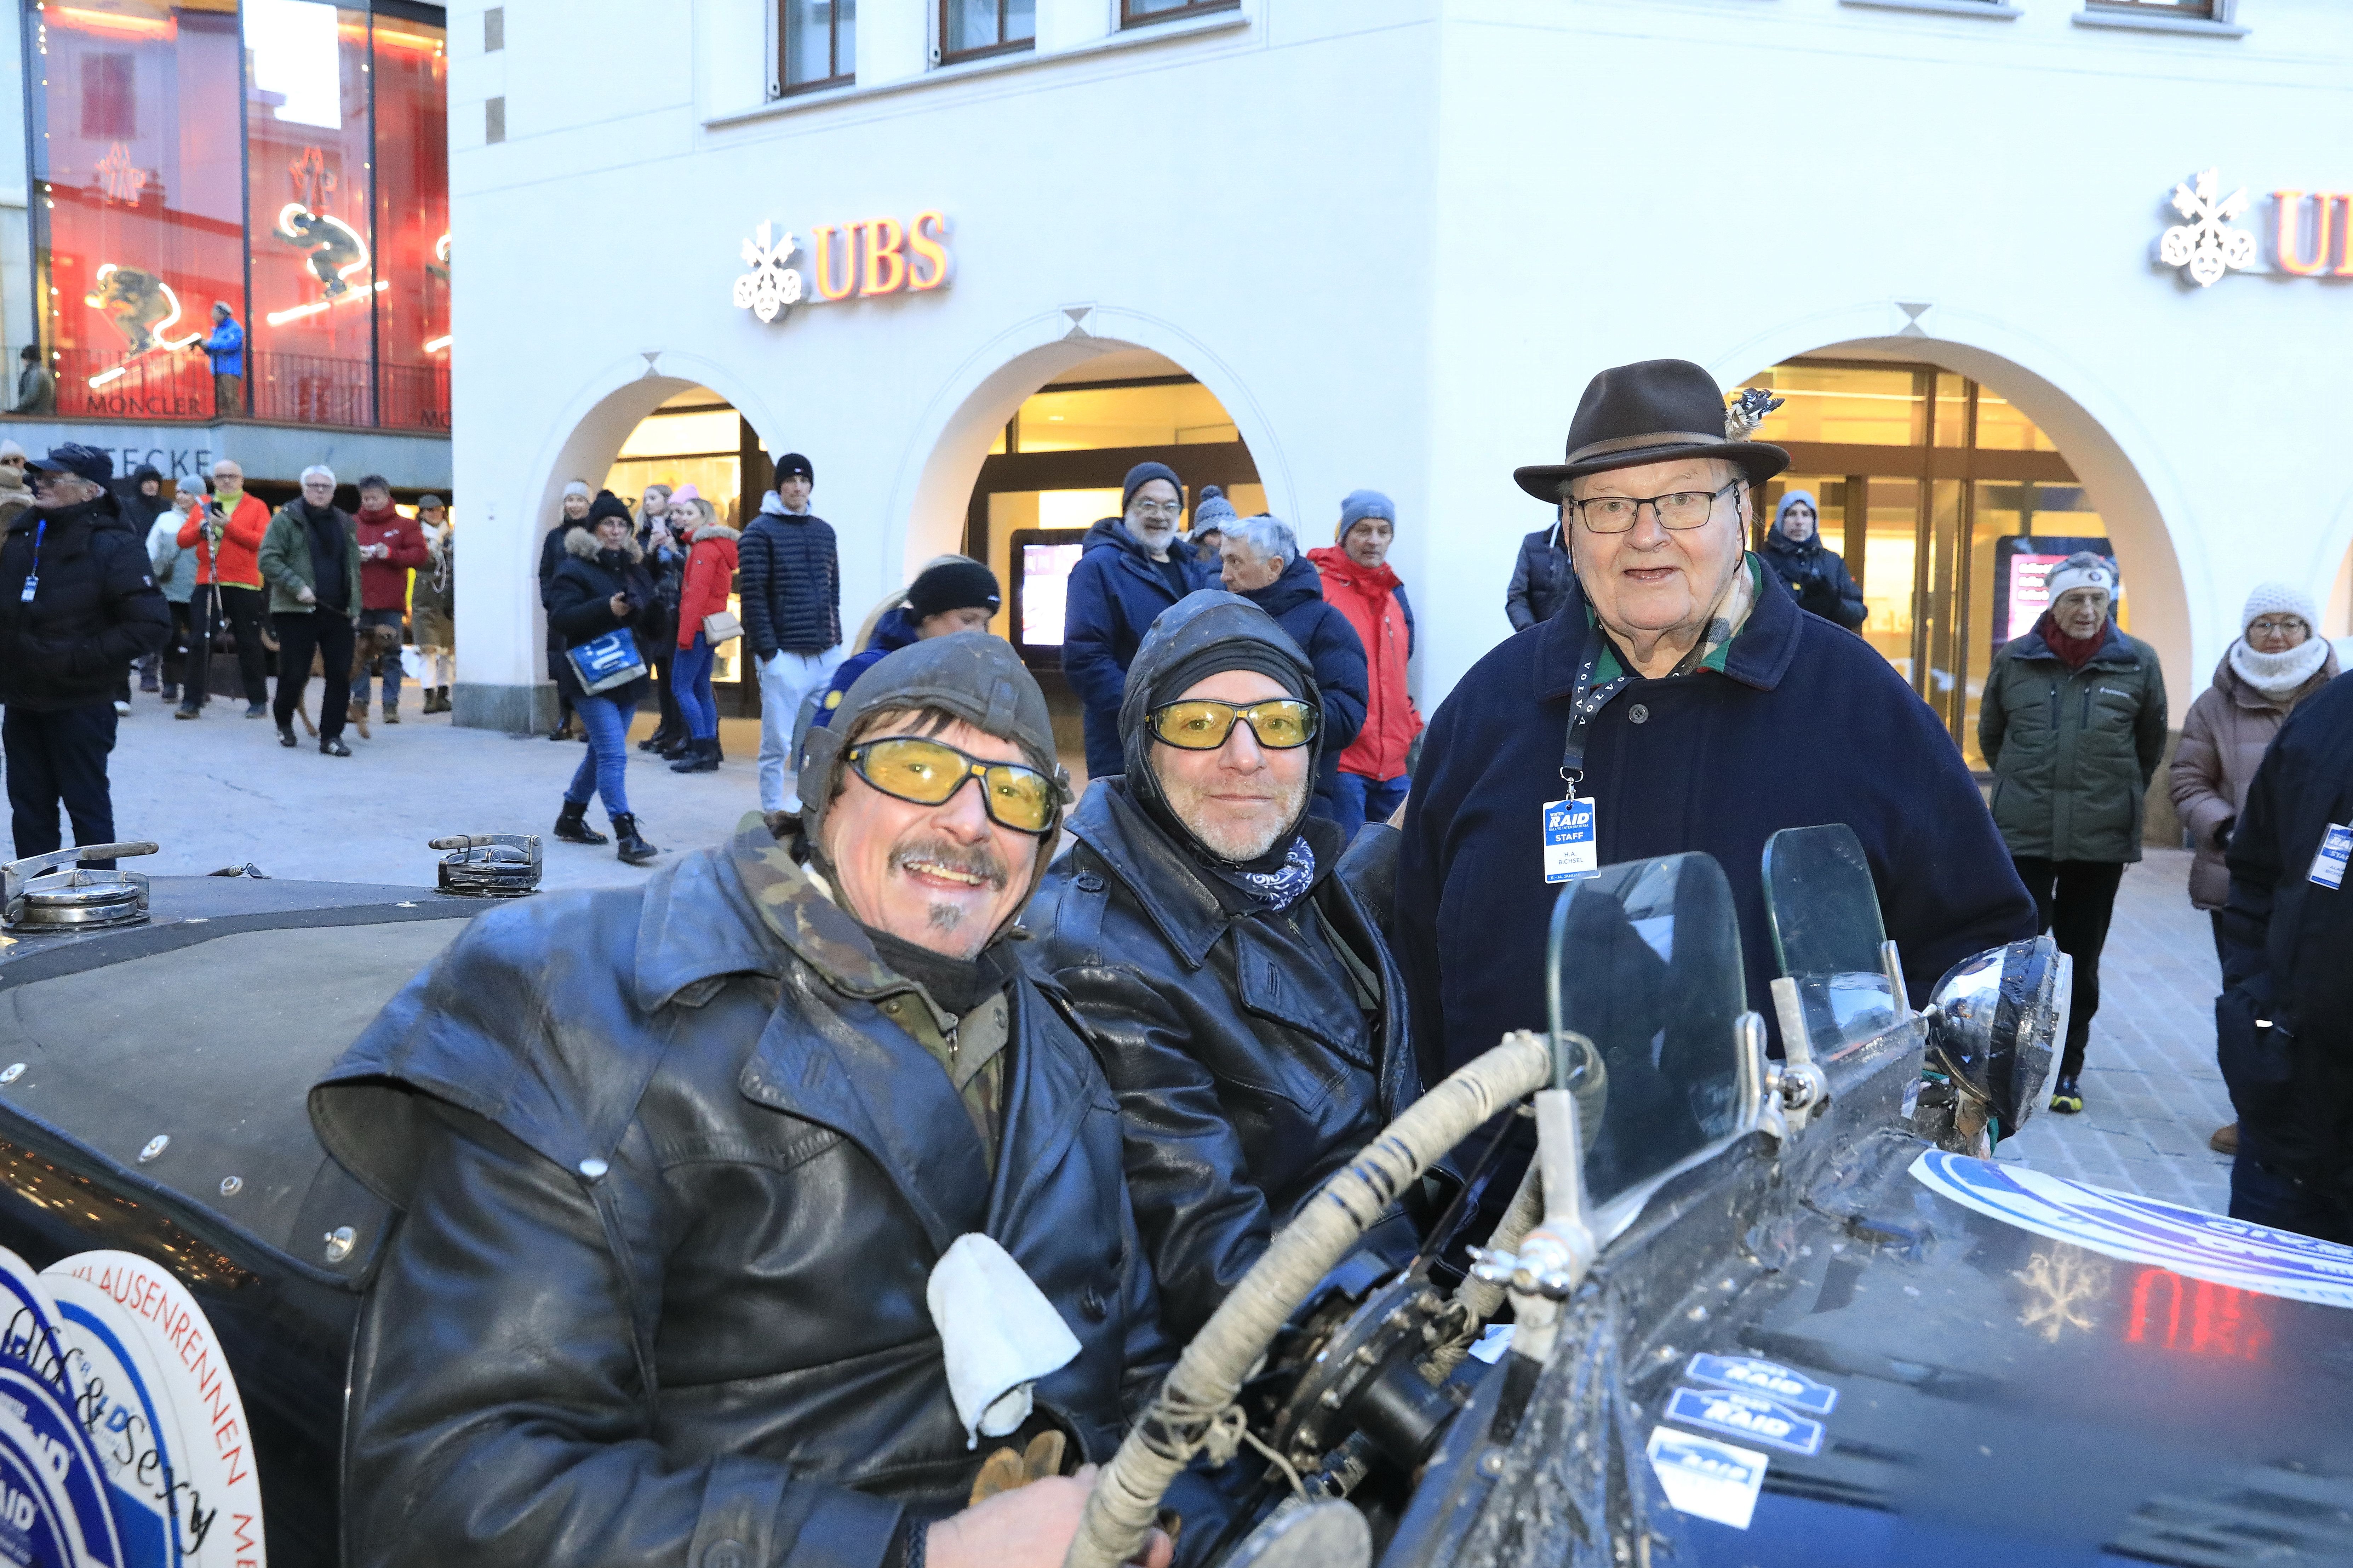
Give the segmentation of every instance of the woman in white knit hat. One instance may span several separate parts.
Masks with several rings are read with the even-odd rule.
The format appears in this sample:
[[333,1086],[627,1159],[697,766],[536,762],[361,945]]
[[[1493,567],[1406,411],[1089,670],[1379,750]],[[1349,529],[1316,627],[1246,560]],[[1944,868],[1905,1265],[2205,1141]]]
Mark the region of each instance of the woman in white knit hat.
[[[2168,778],[2169,795],[2195,852],[2189,889],[2192,903],[2211,915],[2220,953],[2221,916],[2230,887],[2224,853],[2257,767],[2288,713],[2340,672],[2329,641],[2320,637],[2315,604],[2308,593],[2285,583],[2265,582],[2251,593],[2241,617],[2242,635],[2232,644],[2213,673],[2212,683],[2189,707]],[[2226,1154],[2237,1151],[2236,1122],[2215,1131],[2210,1145]]]

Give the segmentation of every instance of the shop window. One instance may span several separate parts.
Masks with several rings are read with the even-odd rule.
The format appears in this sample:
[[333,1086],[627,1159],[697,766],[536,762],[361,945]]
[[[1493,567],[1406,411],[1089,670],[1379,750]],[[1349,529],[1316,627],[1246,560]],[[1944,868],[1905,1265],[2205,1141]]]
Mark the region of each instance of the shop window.
[[1033,47],[1035,36],[1035,0],[940,0],[938,25],[940,63],[946,63]]
[[1240,0],[1122,0],[1122,27],[1131,27],[1162,22],[1182,16],[1239,9]]
[[855,79],[856,0],[781,0],[779,22],[781,90],[787,94],[844,85]]
[[[726,526],[740,526],[743,459],[748,431],[737,412],[714,393],[697,386],[672,397],[632,430],[600,483],[636,510],[648,486],[659,482],[675,490],[691,483]],[[743,645],[740,639],[723,646],[714,662],[713,681],[725,685],[740,681],[747,671],[738,663]],[[736,596],[728,599],[730,612],[741,611]]]
[[1026,400],[1012,423],[1010,438],[1021,453],[1034,453],[1233,442],[1240,439],[1236,426],[1208,388],[1188,378],[1176,381],[1058,390],[1050,387]]
[[133,80],[133,57],[126,52],[106,50],[86,54],[81,60],[81,135],[90,138],[129,138],[137,136]]
[[446,431],[449,428],[451,244],[448,222],[446,36],[443,27],[379,14],[373,26],[376,275],[376,342],[379,423],[386,428]]

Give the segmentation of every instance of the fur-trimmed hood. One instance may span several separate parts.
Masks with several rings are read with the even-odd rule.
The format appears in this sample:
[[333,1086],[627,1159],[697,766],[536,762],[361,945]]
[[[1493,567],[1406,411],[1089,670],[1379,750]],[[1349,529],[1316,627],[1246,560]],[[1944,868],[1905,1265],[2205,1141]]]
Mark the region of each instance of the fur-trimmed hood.
[[[565,534],[564,548],[567,553],[590,562],[596,561],[601,550],[594,530],[583,527],[571,529]],[[634,538],[625,539],[621,548],[631,563],[642,563],[644,552]]]
[[699,542],[707,538],[723,539],[730,541],[740,541],[742,534],[740,530],[719,523],[714,523],[696,529],[692,533],[691,542]]

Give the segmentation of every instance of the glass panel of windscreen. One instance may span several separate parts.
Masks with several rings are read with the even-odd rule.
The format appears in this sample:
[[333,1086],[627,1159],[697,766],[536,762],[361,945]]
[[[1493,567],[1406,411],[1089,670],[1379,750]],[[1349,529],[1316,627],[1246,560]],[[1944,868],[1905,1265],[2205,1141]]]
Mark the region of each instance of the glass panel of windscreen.
[[1874,882],[1860,840],[1850,826],[1835,824],[1777,831],[1768,840],[1762,858],[1767,911],[1780,972],[1797,981],[1810,1045],[1820,1058],[1892,1026],[1897,1019],[1896,999],[1882,967],[1881,951],[1885,936]]
[[1592,1040],[1609,1076],[1602,1125],[1585,1163],[1589,1197],[1599,1204],[1733,1132],[1737,1123],[1736,1022],[1746,1006],[1739,938],[1730,891],[1719,865],[1705,854],[1686,854],[1611,867],[1567,889],[1557,998],[1560,1026]]

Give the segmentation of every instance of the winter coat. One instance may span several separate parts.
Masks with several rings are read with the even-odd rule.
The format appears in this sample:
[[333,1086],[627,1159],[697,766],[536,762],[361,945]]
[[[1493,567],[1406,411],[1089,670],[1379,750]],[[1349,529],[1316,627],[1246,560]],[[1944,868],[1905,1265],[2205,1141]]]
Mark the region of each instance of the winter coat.
[[689,550],[673,536],[670,544],[658,548],[653,542],[651,524],[641,518],[636,538],[645,555],[645,564],[656,585],[656,603],[646,629],[649,640],[659,641],[658,651],[673,650],[680,622],[680,603],[683,593],[684,574]]
[[[26,509],[8,521],[0,550],[0,705],[34,711],[53,711],[109,700],[132,661],[163,648],[172,626],[169,606],[155,584],[142,542],[121,527],[120,502],[109,493],[76,506],[50,510]],[[38,583],[33,602],[23,602],[24,581],[36,568],[37,542]]]
[[10,413],[30,416],[54,416],[56,412],[56,382],[53,374],[42,363],[25,365],[20,372],[17,386],[17,400]]
[[223,518],[218,501],[207,501],[206,514],[219,528],[216,541],[202,540],[201,531],[207,517],[191,513],[183,522],[176,539],[181,547],[196,551],[199,583],[259,588],[263,584],[257,557],[272,514],[267,505],[252,494],[241,494],[237,506]]
[[1840,554],[1823,546],[1818,531],[1802,542],[1790,541],[1777,525],[1768,531],[1758,553],[1769,570],[1780,579],[1804,610],[1852,630],[1859,630],[1867,616],[1862,594]]
[[812,514],[795,515],[765,510],[761,511],[743,531],[740,546],[742,581],[739,597],[746,643],[754,659],[764,661],[780,650],[810,656],[829,650],[843,641],[839,615],[840,582],[835,534],[829,524]]
[[[566,557],[551,576],[546,592],[546,612],[551,636],[560,638],[563,650],[579,647],[617,628],[629,627],[636,634],[636,616],[616,617],[608,602],[616,592],[627,595],[634,607],[650,604],[655,589],[633,539],[622,552],[601,550],[593,531],[582,528],[566,535]],[[649,690],[649,678],[643,677],[595,695],[619,703],[627,714]],[[560,686],[567,684],[575,702],[584,694],[569,658],[559,652],[554,661]],[[638,637],[641,658],[645,642]]]
[[[298,499],[279,509],[270,520],[257,556],[257,564],[269,589],[269,611],[272,614],[307,614],[322,605],[303,604],[297,596],[298,589],[309,586],[316,595],[318,579],[313,567],[310,525],[304,515],[305,503]],[[348,586],[348,612],[355,622],[363,608],[361,570],[350,515],[332,508],[347,538],[343,553]]]
[[[1769,982],[1778,973],[1765,913],[1760,861],[1767,838],[1782,827],[1843,822],[1859,837],[1915,1006],[1957,960],[2036,931],[2035,910],[2001,845],[1961,755],[1934,713],[1877,652],[1852,635],[1803,615],[1775,575],[1763,572],[1754,609],[1725,651],[1723,670],[1629,682],[1589,720],[1579,795],[1596,802],[1599,863],[1605,866],[1694,850],[1713,855],[1731,886],[1746,972],[1746,1002],[1775,1027]],[[1504,641],[1472,667],[1432,718],[1404,824],[1392,941],[1413,998],[1413,1026],[1427,1082],[1493,1047],[1507,1030],[1548,1027],[1544,976],[1548,921],[1559,888],[1544,882],[1539,837],[1542,805],[1560,799],[1567,719],[1591,621],[1576,585],[1556,616]]]
[[2255,772],[2226,854],[2231,889],[2222,925],[2225,993],[2217,1005],[2218,1054],[2241,1123],[2241,1158],[2253,1157],[2298,1179],[2319,1184],[2340,1207],[2353,1203],[2353,873],[2336,889],[2310,879],[2327,827],[2353,823],[2353,677],[2339,676],[2295,707]]
[[[1163,569],[1127,531],[1123,519],[1112,516],[1094,522],[1082,540],[1082,557],[1068,578],[1061,660],[1063,672],[1082,701],[1087,771],[1091,778],[1117,773],[1124,763],[1117,723],[1127,670],[1145,633],[1161,613],[1182,597]],[[1194,558],[1188,543],[1172,539],[1167,552],[1190,593]]]
[[2167,701],[2161,667],[2152,647],[2124,634],[2110,620],[2101,647],[2080,670],[2071,670],[2046,644],[2039,626],[1997,649],[1983,687],[1979,718],[1980,750],[1995,777],[1991,811],[2011,856],[2126,864],[2140,860],[2146,792],[2162,758],[2167,737]]
[[2244,807],[2247,791],[2264,753],[2290,711],[2323,688],[2340,672],[2333,649],[2313,679],[2278,705],[2248,684],[2233,669],[2227,653],[2216,668],[2211,687],[2192,701],[2168,773],[2168,795],[2195,851],[2188,886],[2194,907],[2203,910],[2221,910],[2228,900],[2229,875],[2223,856],[2227,835]]
[[1507,615],[1515,632],[1549,619],[1568,595],[1574,575],[1568,553],[1559,542],[1560,528],[1557,523],[1526,535],[1523,540],[1504,602]]
[[[159,516],[172,510],[174,489],[153,466],[142,464],[115,485],[121,500],[121,515],[132,531],[143,540]],[[145,494],[140,486],[151,479],[158,483],[157,494],[152,496]]]
[[1103,1460],[1170,1358],[1121,1174],[1120,1117],[1086,1046],[1047,990],[1024,975],[1011,983],[1001,1131],[995,1163],[941,1063],[893,1018],[932,1002],[878,961],[865,931],[824,898],[754,818],[730,844],[688,855],[636,888],[543,895],[486,912],[393,1002],[311,1092],[320,1139],[363,1183],[405,1210],[364,1301],[348,1384],[344,1562],[633,1568],[653,1563],[877,1568],[899,1563],[898,1531],[961,1509],[994,1439],[971,1449],[948,1393],[925,1282],[950,1243],[976,1232],[997,1240],[1039,1287],[1080,1343],[1076,1358],[1036,1384],[1037,1405],[1066,1421],[1081,1458]]
[[176,541],[180,529],[180,516],[176,512],[159,515],[148,531],[146,542],[152,574],[169,604],[187,605],[192,601],[197,575],[197,563],[195,552],[183,550]]
[[685,568],[676,617],[675,644],[681,649],[691,647],[707,616],[725,611],[738,562],[740,531],[715,524],[696,531]]
[[864,648],[836,667],[831,681],[817,705],[811,720],[812,726],[829,726],[829,718],[857,679],[888,654],[920,640],[914,617],[907,607],[901,605],[879,617]]
[[412,637],[418,647],[454,647],[454,535],[447,524],[440,531],[438,542],[427,535],[427,563],[417,572],[411,596]]
[[1382,782],[1406,774],[1411,744],[1424,725],[1408,689],[1408,670],[1415,637],[1412,612],[1401,582],[1389,565],[1367,571],[1336,547],[1321,547],[1307,555],[1321,574],[1325,599],[1345,616],[1367,657],[1367,708],[1363,728],[1338,758],[1337,770]]
[[1313,562],[1302,555],[1291,563],[1272,585],[1241,595],[1268,613],[1307,657],[1315,673],[1322,710],[1322,736],[1313,814],[1329,819],[1336,816],[1335,788],[1341,756],[1364,729],[1368,702],[1366,647],[1345,615],[1324,598],[1321,577]]
[[233,316],[220,321],[200,344],[209,358],[213,374],[237,376],[243,375],[244,331]]
[[408,609],[410,572],[427,563],[428,555],[421,524],[395,511],[386,520],[354,519],[355,536],[360,546],[385,544],[390,552],[385,558],[365,560],[361,566],[362,603],[365,611]]
[[[1129,799],[1123,778],[1096,780],[1067,823],[1072,844],[1054,861],[1023,920],[1039,939],[1025,946],[1025,959],[1069,994],[1085,1023],[1128,1130],[1127,1177],[1162,1291],[1164,1318],[1173,1336],[1187,1342],[1264,1249],[1271,1234],[1419,1093],[1398,973],[1371,915],[1331,868],[1342,847],[1329,825],[1314,824],[1320,877],[1312,894],[1280,913],[1234,913],[1180,847]],[[1353,972],[1376,995],[1368,1019]],[[1354,965],[1333,953],[1345,943]]]

